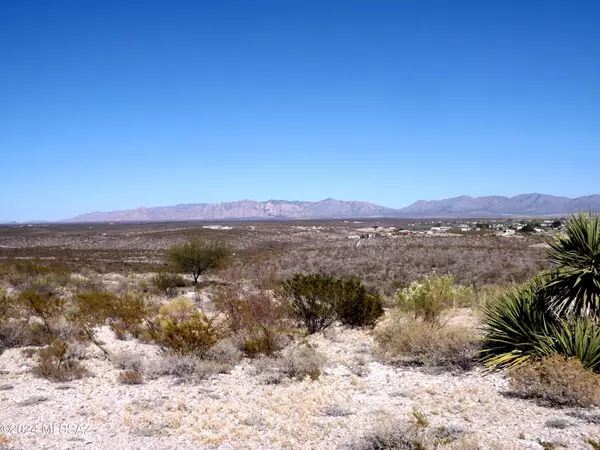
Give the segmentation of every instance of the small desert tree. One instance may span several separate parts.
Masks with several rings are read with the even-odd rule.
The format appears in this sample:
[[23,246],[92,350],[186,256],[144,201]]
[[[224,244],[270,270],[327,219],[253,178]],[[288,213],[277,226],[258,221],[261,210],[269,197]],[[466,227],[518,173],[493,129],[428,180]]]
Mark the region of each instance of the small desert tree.
[[194,284],[196,284],[200,275],[223,264],[231,254],[229,247],[223,241],[203,240],[199,238],[194,238],[189,241],[181,245],[177,245],[170,248],[167,253],[167,257],[176,269],[182,272],[189,273],[193,276]]

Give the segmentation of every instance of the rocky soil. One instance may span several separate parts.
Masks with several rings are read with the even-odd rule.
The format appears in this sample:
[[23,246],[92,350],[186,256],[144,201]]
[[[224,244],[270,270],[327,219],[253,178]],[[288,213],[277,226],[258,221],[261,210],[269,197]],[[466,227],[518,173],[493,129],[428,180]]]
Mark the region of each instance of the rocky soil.
[[[469,449],[593,449],[586,441],[591,438],[600,441],[600,410],[554,409],[506,395],[507,383],[500,374],[487,375],[477,371],[466,374],[433,373],[409,368],[396,368],[379,362],[373,355],[373,340],[366,331],[335,329],[309,339],[328,360],[324,373],[315,381],[285,379],[278,384],[269,384],[255,361],[245,359],[228,374],[219,374],[202,381],[188,382],[172,377],[149,378],[141,385],[123,385],[118,382],[119,370],[94,347],[88,347],[84,365],[93,373],[92,377],[65,383],[54,383],[32,376],[30,369],[34,362],[19,349],[6,350],[0,358],[0,448],[45,449],[176,449],[195,448],[218,449],[346,449],[372,430],[382,426],[394,427],[399,423],[409,424],[415,420],[414,412],[424,417],[428,428],[447,435],[448,448]],[[115,339],[109,329],[101,329],[98,335],[112,355],[128,351],[142,356],[148,368],[160,356],[155,346]]]

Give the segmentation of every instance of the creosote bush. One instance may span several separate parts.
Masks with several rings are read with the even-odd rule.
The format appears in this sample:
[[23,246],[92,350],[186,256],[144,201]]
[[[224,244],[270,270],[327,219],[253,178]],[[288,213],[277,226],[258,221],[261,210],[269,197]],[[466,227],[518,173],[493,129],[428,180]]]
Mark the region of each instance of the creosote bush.
[[125,339],[128,335],[139,337],[144,331],[143,323],[150,313],[149,305],[143,295],[134,292],[128,291],[119,296],[115,294],[105,291],[92,290],[79,292],[74,295],[73,300],[76,310],[70,316],[71,320],[87,328],[108,323],[109,326],[119,339]]
[[47,346],[37,351],[38,361],[32,369],[32,373],[40,377],[53,381],[60,382],[69,381],[89,376],[92,374],[84,367],[80,363],[77,359],[75,354],[71,349],[69,344],[64,341],[55,341]]
[[201,358],[205,356],[210,348],[220,339],[222,333],[215,326],[212,320],[196,309],[195,305],[185,298],[176,298],[161,307],[157,321],[148,320],[149,333],[153,340],[162,347],[178,354],[190,354]]
[[338,320],[347,325],[356,327],[363,326],[373,326],[377,320],[383,315],[383,308],[382,301],[379,295],[370,295],[360,280],[354,277],[346,279],[335,278],[327,275],[313,274],[307,275],[297,274],[292,278],[283,282],[279,291],[278,295],[282,302],[288,304],[292,315],[312,334],[325,329]]
[[580,361],[575,358],[566,358],[560,355],[550,357],[539,360],[533,360],[509,370],[509,382],[514,394],[527,398],[536,398],[555,406],[589,407],[593,405],[600,406],[600,375],[584,368]]

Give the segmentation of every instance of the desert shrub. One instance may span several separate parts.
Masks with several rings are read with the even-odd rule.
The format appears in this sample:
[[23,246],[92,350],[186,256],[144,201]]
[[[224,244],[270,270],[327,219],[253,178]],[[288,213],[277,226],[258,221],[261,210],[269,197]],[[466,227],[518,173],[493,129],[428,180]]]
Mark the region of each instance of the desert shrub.
[[186,286],[186,281],[181,275],[174,273],[170,271],[160,271],[152,277],[151,282],[152,286],[159,292],[165,295],[170,298],[176,296],[179,288]]
[[594,405],[600,405],[600,375],[596,374],[589,370],[585,369],[579,360],[575,358],[566,358],[560,355],[550,357],[539,360],[533,360],[514,368],[509,371],[509,382],[514,393],[527,398],[536,398],[557,406],[571,406],[588,407]]
[[343,292],[341,300],[338,306],[338,317],[342,324],[354,327],[362,327],[366,326],[373,327],[378,319],[384,314],[382,298],[378,293],[374,294],[369,294],[363,283],[355,276],[341,282]]
[[110,359],[114,366],[119,369],[124,370],[128,370],[143,373],[145,369],[145,360],[140,354],[129,351],[123,351],[123,352],[112,354],[110,355]]
[[42,330],[48,339],[56,335],[57,331],[53,325],[57,318],[64,316],[65,300],[59,296],[51,287],[44,283],[36,283],[26,289],[21,291],[17,299],[19,305],[25,309],[28,313],[37,317],[41,320]]
[[307,330],[311,334],[323,330],[339,319],[345,324],[351,326],[373,326],[378,318],[383,315],[383,307],[381,298],[378,294],[370,295],[361,281],[355,277],[350,277],[346,279],[335,278],[327,275],[313,274],[308,275],[296,274],[293,278],[284,281],[278,294],[280,299],[289,306],[291,313]]
[[143,384],[144,380],[143,374],[137,371],[133,370],[125,370],[119,373],[118,380],[120,384],[131,385],[136,385]]
[[90,372],[82,366],[76,358],[76,355],[72,352],[68,343],[64,341],[55,340],[48,346],[38,351],[38,361],[36,365],[32,367],[32,371],[35,375],[52,381],[63,382],[90,376]]
[[310,334],[320,331],[328,327],[337,319],[343,291],[339,280],[329,276],[314,274],[308,275],[296,274],[293,278],[284,281],[278,294],[283,301],[289,304],[292,315],[301,322]]
[[288,329],[288,321],[285,307],[274,299],[269,291],[251,287],[244,289],[237,285],[231,284],[219,288],[214,297],[216,309],[224,313],[230,330],[241,340],[243,350],[247,356],[254,357],[261,355],[269,356],[282,348],[286,342],[285,335]]
[[209,349],[219,340],[221,333],[214,325],[212,320],[196,309],[192,302],[184,298],[178,298],[171,301],[161,307],[157,321],[148,321],[149,331],[151,336],[155,342],[164,348],[179,354],[189,354],[201,357],[205,356]]
[[478,338],[474,330],[465,327],[452,325],[436,326],[421,319],[411,319],[404,317],[396,312],[388,323],[383,324],[375,330],[375,339],[378,345],[378,352],[384,359],[397,364],[433,367],[462,371],[472,369],[476,363],[479,346]]
[[148,378],[153,379],[163,376],[173,376],[181,379],[190,381],[207,379],[214,375],[221,373],[227,373],[233,366],[229,364],[223,363],[208,359],[200,359],[194,356],[177,354],[164,355],[147,363],[146,374]]
[[473,297],[473,292],[471,288],[455,284],[453,277],[448,275],[444,276],[439,276],[434,273],[423,277],[419,280],[413,282],[407,287],[398,291],[397,296],[397,303],[398,307],[404,310],[412,312],[416,318],[421,318],[426,321],[432,323],[438,323],[444,310],[451,308],[468,305]]
[[25,319],[8,319],[10,320],[0,321],[0,353],[2,349],[19,347],[33,344],[32,333],[31,328]]
[[168,259],[175,268],[182,272],[191,274],[196,285],[199,276],[210,270],[222,266],[226,261],[233,251],[222,241],[203,240],[199,238],[195,238],[183,244],[171,247],[167,252]]
[[239,362],[242,358],[242,353],[232,340],[226,338],[218,341],[207,351],[204,359],[208,361],[212,361],[220,364],[233,366]]
[[143,322],[149,314],[149,307],[143,295],[128,291],[119,296],[110,292],[99,290],[77,292],[72,298],[77,310],[70,316],[71,320],[84,326],[91,327],[108,323],[109,326],[119,339],[124,339],[127,335],[138,336],[143,332]]
[[276,360],[280,370],[286,377],[302,380],[309,376],[313,381],[319,378],[326,361],[325,357],[308,344],[305,344],[298,347],[292,348],[280,358]]

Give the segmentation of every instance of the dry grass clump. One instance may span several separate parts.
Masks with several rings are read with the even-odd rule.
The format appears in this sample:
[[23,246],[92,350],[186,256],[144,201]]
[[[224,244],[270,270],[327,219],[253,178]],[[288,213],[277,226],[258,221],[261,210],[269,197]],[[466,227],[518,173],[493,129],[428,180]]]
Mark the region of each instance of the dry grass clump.
[[46,347],[37,351],[38,360],[37,364],[32,368],[32,373],[38,376],[52,381],[59,382],[69,381],[86,377],[91,376],[91,374],[86,368],[82,366],[77,358],[77,348],[70,346],[67,342],[61,341],[55,341]]
[[381,423],[349,445],[348,448],[352,450],[431,450],[442,448],[453,448],[465,450],[478,450],[483,448],[465,438],[465,430],[454,426],[447,426],[432,427],[420,411],[414,410],[410,422],[402,422],[397,420]]
[[375,340],[379,346],[378,352],[384,359],[397,364],[436,367],[454,371],[463,371],[472,369],[476,363],[476,357],[479,346],[478,339],[474,330],[466,327],[454,325],[436,326],[419,319],[412,319],[395,312],[388,323],[384,324],[375,330]]
[[276,359],[276,364],[279,369],[286,377],[299,380],[302,380],[309,376],[313,380],[318,379],[322,373],[322,370],[326,362],[325,356],[316,350],[310,344],[305,344],[291,349],[283,354],[280,358]]
[[555,406],[572,406],[587,407],[600,405],[600,375],[584,368],[580,360],[573,358],[568,358],[558,355],[529,362],[518,366],[511,370],[508,375],[512,393],[525,398],[534,398]]
[[155,379],[164,376],[172,376],[182,380],[192,382],[210,378],[210,377],[220,373],[227,373],[234,367],[230,364],[222,363],[217,361],[201,359],[188,355],[178,355],[173,354],[169,355],[163,355],[147,362],[145,372],[146,376],[150,379]]
[[144,379],[143,374],[137,371],[133,370],[124,370],[119,374],[118,379],[119,383],[127,385],[139,385],[144,383]]

